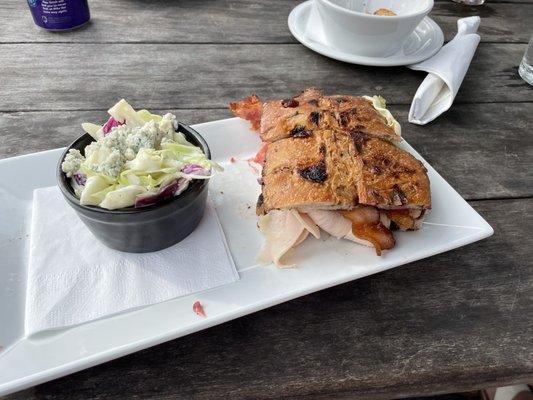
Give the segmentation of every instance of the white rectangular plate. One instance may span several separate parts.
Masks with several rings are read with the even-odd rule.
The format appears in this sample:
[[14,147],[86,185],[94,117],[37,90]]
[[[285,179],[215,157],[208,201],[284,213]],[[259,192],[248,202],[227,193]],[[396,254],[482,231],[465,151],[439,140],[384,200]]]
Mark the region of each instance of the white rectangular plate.
[[[283,270],[256,265],[255,258],[263,240],[256,226],[255,205],[260,188],[247,162],[241,161],[253,155],[261,144],[258,136],[250,131],[246,122],[234,118],[193,126],[205,137],[211,148],[214,160],[222,164],[226,170],[211,180],[210,190],[241,278],[239,282],[68,329],[40,334],[30,338],[23,338],[25,286],[31,200],[34,188],[55,185],[55,170],[62,148],[0,161],[0,255],[0,345],[4,348],[0,353],[0,395],[19,390],[179,337],[207,328],[306,294],[356,279],[471,243],[491,235],[493,230],[432,167],[425,163],[431,181],[433,208],[420,231],[395,233],[397,246],[378,258],[372,249],[332,238],[324,240],[308,239],[293,252],[292,259],[299,268]],[[208,318],[201,318],[193,312],[192,305],[197,299],[203,303]],[[401,146],[422,160],[420,156],[404,142]],[[234,156],[238,162],[229,162]]]

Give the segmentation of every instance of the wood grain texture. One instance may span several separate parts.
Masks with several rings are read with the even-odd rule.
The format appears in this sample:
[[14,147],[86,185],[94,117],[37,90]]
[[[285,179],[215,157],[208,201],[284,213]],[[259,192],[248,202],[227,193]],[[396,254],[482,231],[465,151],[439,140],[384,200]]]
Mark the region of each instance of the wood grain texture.
[[481,17],[481,23],[478,31],[482,42],[486,42],[527,43],[531,36],[531,30],[530,26],[533,19],[533,4],[527,4],[495,3],[489,0],[486,0],[485,4],[481,6],[469,6],[456,3],[450,0],[447,0],[442,2],[436,3],[430,15],[439,25],[445,33],[445,41],[451,40],[457,32],[457,19],[462,17],[477,16]]
[[[465,199],[477,199],[533,196],[533,142],[528,138],[533,125],[527,116],[533,105],[529,103],[512,104],[490,104],[456,105],[446,114],[427,126],[417,126],[407,122],[408,106],[393,106],[391,110],[402,124],[404,136],[443,176]],[[86,121],[103,122],[105,111],[38,112],[0,113],[0,158],[66,146],[81,134],[80,123]],[[203,109],[199,110],[171,110],[181,121],[191,124],[232,117],[227,109]],[[156,110],[156,112],[165,112],[168,110]]]
[[[320,86],[329,93],[358,94],[381,94],[392,104],[409,104],[425,73],[411,71],[406,68],[374,68],[341,63],[319,55],[299,45],[187,45],[165,44],[148,45],[132,44],[11,44],[1,46],[2,92],[0,99],[0,111],[103,109],[123,97],[144,108],[157,109],[192,108],[225,108],[228,102],[255,92],[265,98],[282,98],[296,93],[309,86]],[[517,68],[526,46],[521,44],[480,44],[455,103],[533,101],[533,89],[518,76]]]
[[476,199],[533,196],[533,142],[528,138],[533,127],[533,103],[520,103],[518,104],[477,104],[473,105],[459,104],[455,105],[446,113],[430,124],[423,126],[414,125],[407,122],[408,107],[398,106],[392,108],[392,112],[399,116],[403,129],[403,136],[461,195],[468,199]]
[[182,338],[8,397],[8,399],[219,399],[275,399],[340,400],[393,398],[479,388],[533,380],[533,327],[529,318],[533,301],[533,279],[531,222],[533,197],[533,146],[530,139],[533,118],[533,90],[518,77],[517,68],[528,41],[533,17],[533,0],[489,0],[481,7],[466,7],[447,0],[438,0],[431,15],[443,29],[447,40],[455,35],[457,17],[480,15],[482,41],[452,109],[424,128],[406,123],[408,105],[425,74],[402,68],[374,68],[351,65],[328,59],[297,45],[287,28],[286,17],[298,0],[91,0],[92,23],[73,32],[51,33],[35,28],[25,1],[3,0],[0,12],[0,158],[63,146],[80,134],[78,127],[82,121],[96,121],[121,96],[140,108],[175,111],[179,119],[191,124],[230,116],[226,103],[256,91],[264,99],[286,97],[309,86],[320,86],[330,93],[382,94],[404,127],[404,137],[467,199],[501,199],[476,201],[471,204],[493,225],[496,234],[489,239],[400,268],[316,293],[202,332]]
[[[25,154],[67,146],[82,134],[81,123],[85,122],[104,123],[107,108],[103,110],[83,111],[28,112],[0,113],[0,159]],[[188,124],[193,124],[231,117],[229,110],[223,109],[201,109],[199,110],[151,110],[158,113],[171,112],[177,116],[178,120]]]
[[530,223],[533,217],[533,199],[473,202],[474,207],[493,225],[496,233],[493,237],[466,247],[297,299],[275,307],[108,363],[11,396],[6,399],[120,399],[125,398],[162,399],[360,399],[395,398],[418,394],[470,389],[533,379],[533,327],[530,316],[533,299],[533,262],[530,256],[533,245]]
[[458,393],[452,393],[446,394],[434,395],[419,397],[412,397],[411,400],[484,400],[480,391],[475,390],[473,391],[464,392]]
[[[293,0],[216,0],[160,0],[156,1],[142,0],[94,0],[90,2],[92,21],[89,25],[77,31],[59,33],[49,32],[37,28],[34,24],[26,2],[18,0],[4,0],[0,12],[0,18],[3,22],[0,28],[0,43],[25,42],[65,42],[92,43],[127,42],[220,43],[296,43],[287,26],[287,17],[293,7],[301,2]],[[520,3],[500,3],[489,0],[481,7],[466,6],[448,0],[436,3],[431,15],[446,33],[447,41],[457,32],[456,21],[460,17],[479,15],[483,20],[480,29],[482,41],[491,42],[527,43],[531,33],[527,26],[533,18],[533,8],[530,4]]]

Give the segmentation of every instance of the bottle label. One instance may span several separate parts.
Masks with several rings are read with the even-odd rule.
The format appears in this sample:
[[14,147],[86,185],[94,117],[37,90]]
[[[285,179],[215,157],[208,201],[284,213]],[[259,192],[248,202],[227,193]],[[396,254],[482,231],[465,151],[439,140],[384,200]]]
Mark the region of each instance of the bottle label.
[[90,17],[87,0],[28,0],[28,4],[32,13],[34,21],[37,25],[47,29],[57,30],[68,29],[81,25],[88,21]]

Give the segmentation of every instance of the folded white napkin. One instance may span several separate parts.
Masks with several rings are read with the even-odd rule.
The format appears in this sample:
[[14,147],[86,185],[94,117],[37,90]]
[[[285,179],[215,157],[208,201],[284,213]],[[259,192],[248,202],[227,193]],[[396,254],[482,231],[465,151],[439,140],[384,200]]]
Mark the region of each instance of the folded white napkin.
[[196,230],[181,242],[165,250],[143,254],[125,253],[109,249],[97,241],[65,201],[56,186],[34,190],[25,320],[25,332],[27,336],[43,330],[62,328],[79,324],[128,310],[161,302],[181,296],[237,281],[239,278],[214,208],[208,201],[204,217]]
[[[418,89],[413,100],[409,114],[409,122],[422,125],[431,121],[450,108],[459,89],[470,64],[480,39],[476,32],[480,23],[480,18],[475,16],[457,20],[458,34],[436,54],[423,62],[418,63],[408,66],[414,70],[428,71],[429,74]],[[305,30],[306,38],[327,46],[334,46],[328,40],[323,28],[322,21],[315,2],[311,7]]]
[[466,74],[481,37],[476,32],[480,23],[480,18],[475,16],[457,20],[458,34],[436,54],[425,61],[409,66],[410,69],[425,71],[429,73],[416,92],[410,109],[408,119],[411,123],[423,125],[431,121],[450,108]]

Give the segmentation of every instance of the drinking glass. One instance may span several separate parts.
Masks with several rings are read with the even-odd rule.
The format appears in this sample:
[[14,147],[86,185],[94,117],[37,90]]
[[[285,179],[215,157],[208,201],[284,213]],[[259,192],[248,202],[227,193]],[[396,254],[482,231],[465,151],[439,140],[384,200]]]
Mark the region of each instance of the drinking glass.
[[520,65],[518,70],[520,75],[528,84],[533,85],[533,34],[527,48]]

